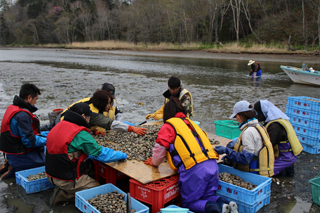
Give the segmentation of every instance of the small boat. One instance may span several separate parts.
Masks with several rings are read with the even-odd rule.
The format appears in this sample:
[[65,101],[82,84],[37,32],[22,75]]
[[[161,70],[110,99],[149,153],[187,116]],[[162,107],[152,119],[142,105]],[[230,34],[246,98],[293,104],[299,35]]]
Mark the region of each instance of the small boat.
[[316,71],[311,68],[308,70],[302,69],[304,68],[300,68],[289,66],[280,66],[280,67],[291,79],[294,83],[304,84],[315,85],[320,86],[320,72],[318,71]]

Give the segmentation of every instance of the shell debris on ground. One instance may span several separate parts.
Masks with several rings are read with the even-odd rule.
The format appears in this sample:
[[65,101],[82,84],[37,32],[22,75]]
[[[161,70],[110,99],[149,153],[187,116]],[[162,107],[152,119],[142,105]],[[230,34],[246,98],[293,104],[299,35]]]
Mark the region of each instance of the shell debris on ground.
[[235,185],[246,189],[251,190],[257,187],[257,186],[252,184],[249,182],[242,181],[244,180],[238,176],[234,175],[236,174],[232,174],[225,172],[221,173],[219,173],[219,180]]
[[[95,195],[95,197],[87,200],[89,204],[90,204],[102,213],[107,213],[111,212],[116,213],[127,213],[127,205],[125,200],[124,199],[125,195],[117,192],[118,191],[112,191],[114,192],[109,192],[105,194]],[[132,209],[130,213],[134,213],[136,209]]]
[[41,172],[43,173],[33,174],[35,175],[29,175],[27,178],[28,181],[31,181],[40,179],[47,178],[47,174],[46,176],[45,172]]
[[144,161],[152,156],[152,152],[158,132],[162,125],[150,125],[148,126],[137,126],[139,127],[147,129],[147,134],[140,136],[135,133],[131,132],[119,133],[115,131],[107,131],[107,135],[99,135],[93,136],[97,142],[100,146],[107,147],[117,151],[121,151],[127,154],[127,159],[130,160]]

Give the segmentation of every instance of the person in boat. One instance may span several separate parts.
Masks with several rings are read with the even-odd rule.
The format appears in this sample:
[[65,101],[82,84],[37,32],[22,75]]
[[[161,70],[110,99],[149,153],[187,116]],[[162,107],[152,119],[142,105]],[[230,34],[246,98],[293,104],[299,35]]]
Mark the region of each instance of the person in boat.
[[246,65],[251,66],[251,70],[249,74],[249,76],[256,77],[261,77],[262,73],[261,68],[258,62],[251,60],[249,60],[248,64]]
[[[188,208],[194,212],[202,213],[223,212],[237,212],[237,204],[221,197],[214,195],[219,185],[219,169],[216,161],[219,157],[212,147],[206,133],[200,127],[187,117],[185,110],[178,98],[172,96],[164,107],[163,115],[164,123],[159,131],[153,151],[153,156],[143,163],[156,167],[162,163],[167,155],[168,162],[171,168],[179,173],[179,180],[178,184],[180,189],[181,199],[181,206]],[[189,153],[184,151],[187,145],[190,149]],[[189,156],[194,155],[194,157]]]
[[49,132],[40,132],[39,127],[40,122],[36,115],[32,114],[38,110],[35,105],[39,96],[41,93],[38,87],[30,83],[26,83],[21,86],[19,96],[14,96],[13,103],[7,109],[4,115],[1,126],[0,145],[0,150],[5,154],[6,158],[5,162],[1,167],[1,179],[7,179],[15,176],[15,172],[38,167],[45,165],[44,147],[47,141],[46,136]]
[[275,160],[274,165],[274,175],[282,174],[290,177],[294,177],[294,164],[297,158],[297,155],[302,152],[303,148],[297,137],[293,128],[289,120],[289,117],[285,114],[271,102],[267,100],[260,100],[254,104],[254,108],[258,114],[257,117],[260,122],[264,122],[264,125],[269,135],[274,151]]
[[240,123],[239,128],[242,131],[236,142],[231,147],[228,143],[227,147],[221,146],[216,146],[215,149],[219,155],[225,154],[229,161],[231,161],[234,167],[235,168],[243,171],[255,173],[264,176],[270,177],[274,175],[274,159],[273,148],[269,137],[264,128],[260,125],[258,121],[255,117],[256,115],[252,107],[248,101],[243,100],[236,103],[233,109],[233,113],[229,119],[236,118],[239,123]]
[[109,111],[111,106],[113,105],[113,96],[108,92],[104,90],[97,90],[92,97],[85,98],[78,101],[70,105],[65,111],[60,114],[54,122],[45,126],[41,127],[42,130],[50,130],[59,122],[63,119],[64,112],[72,107],[76,103],[84,103],[88,105],[94,113],[89,122],[90,127],[90,131],[96,134],[106,134],[99,131],[94,131],[98,126],[106,130],[113,130],[119,132],[133,132],[139,135],[143,135],[146,134],[146,129],[132,126],[124,123],[120,120],[113,120],[110,118],[105,116],[104,113]]
[[47,147],[45,169],[49,181],[56,186],[53,194],[50,199],[50,206],[54,206],[59,203],[65,201],[74,201],[75,196],[75,192],[98,186],[100,185],[97,181],[85,173],[89,171],[91,166],[92,160],[96,160],[104,163],[108,163],[127,159],[127,154],[120,151],[116,151],[98,145],[94,138],[90,135],[89,126],[90,119],[93,114],[88,104],[82,103],[81,102],[75,104],[68,110],[64,113],[64,119],[52,128],[47,137]]
[[[168,101],[170,97],[175,97],[179,99],[185,109],[186,113],[186,115],[188,118],[192,116],[193,116],[193,102],[191,93],[187,90],[181,87],[181,82],[179,78],[173,76],[171,77],[170,77],[168,81],[168,85],[169,89],[165,92],[164,91],[163,95],[165,98],[164,104]],[[145,118],[147,119],[154,118],[154,120],[158,120],[163,118],[163,113],[164,105],[158,110],[152,114],[148,114]]]

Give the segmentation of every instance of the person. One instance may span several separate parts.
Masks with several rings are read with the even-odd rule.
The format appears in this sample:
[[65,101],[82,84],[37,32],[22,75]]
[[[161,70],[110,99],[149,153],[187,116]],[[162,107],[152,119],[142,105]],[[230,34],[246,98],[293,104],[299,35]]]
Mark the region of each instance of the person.
[[264,125],[270,137],[270,140],[274,149],[275,160],[274,165],[274,175],[283,174],[293,178],[294,174],[294,164],[297,158],[297,155],[302,152],[303,148],[297,137],[293,128],[289,121],[289,117],[285,114],[271,102],[267,100],[260,100],[254,104],[254,108],[257,112],[257,117],[260,122],[264,122]]
[[251,60],[249,60],[248,66],[251,66],[251,70],[249,74],[249,76],[255,77],[259,77],[261,78],[262,73],[261,68],[258,62]]
[[[181,82],[179,78],[173,76],[171,77],[170,77],[168,81],[168,85],[169,89],[165,92],[164,91],[163,95],[165,99],[164,103],[168,102],[168,101],[170,97],[175,97],[179,98],[180,101],[184,107],[186,112],[186,115],[189,119],[189,117],[193,116],[193,102],[191,93],[187,90],[181,87]],[[148,114],[145,118],[147,119],[154,118],[154,120],[158,120],[163,118],[163,111],[164,105],[158,110],[152,114]]]
[[5,153],[6,159],[1,171],[2,173],[1,178],[2,180],[13,177],[15,176],[15,172],[28,169],[44,166],[45,164],[44,146],[46,145],[46,136],[49,132],[39,132],[39,126],[40,122],[36,115],[32,114],[38,110],[35,105],[39,96],[41,93],[38,87],[30,83],[26,83],[21,86],[19,96],[14,96],[13,104],[8,107],[4,115],[1,125],[0,146],[0,150]]
[[244,171],[255,173],[260,175],[269,177],[273,176],[274,172],[274,155],[272,145],[270,141],[269,137],[264,128],[260,125],[255,117],[256,115],[252,107],[248,101],[243,100],[236,103],[233,109],[233,113],[229,119],[236,118],[239,123],[240,123],[239,128],[242,132],[234,145],[233,150],[228,143],[227,147],[221,146],[216,146],[215,149],[219,155],[226,154],[227,158],[233,162],[234,168]]
[[[181,199],[181,206],[188,208],[192,211],[201,213],[224,212],[237,212],[237,204],[218,196],[214,196],[219,184],[219,169],[216,161],[219,157],[212,147],[206,134],[193,121],[186,117],[184,108],[178,98],[171,97],[169,101],[165,104],[163,114],[164,123],[159,131],[153,151],[153,156],[143,163],[156,167],[162,163],[167,153],[167,157],[170,167],[179,173],[179,180],[178,184],[180,189]],[[185,152],[188,147],[190,150]]]
[[123,121],[123,117],[122,112],[119,108],[117,104],[117,100],[115,98],[115,88],[112,84],[108,83],[104,83],[102,87],[102,90],[104,90],[108,92],[112,95],[113,99],[113,104],[110,108],[108,112],[106,111],[103,113],[105,117],[107,117],[113,120]]
[[56,186],[53,194],[50,199],[50,206],[54,206],[59,203],[65,201],[74,201],[75,196],[75,192],[98,186],[100,185],[98,182],[85,173],[85,172],[89,170],[93,159],[104,163],[108,163],[126,159],[127,157],[126,153],[99,146],[93,137],[89,134],[89,122],[92,115],[92,112],[89,105],[80,102],[74,105],[64,113],[64,119],[52,128],[47,137],[47,146],[45,171],[48,176],[49,181]]
[[99,131],[95,131],[97,127],[101,127],[107,130],[114,130],[118,132],[133,132],[139,135],[146,135],[146,129],[132,126],[124,123],[120,120],[112,120],[111,118],[105,117],[103,113],[109,111],[111,106],[113,102],[113,96],[108,92],[104,90],[97,90],[92,97],[85,98],[80,100],[75,103],[71,104],[66,110],[59,115],[55,121],[40,128],[43,130],[51,130],[63,117],[65,111],[71,108],[74,104],[79,103],[84,103],[88,105],[94,113],[89,123],[91,132],[92,130],[96,134],[106,134]]

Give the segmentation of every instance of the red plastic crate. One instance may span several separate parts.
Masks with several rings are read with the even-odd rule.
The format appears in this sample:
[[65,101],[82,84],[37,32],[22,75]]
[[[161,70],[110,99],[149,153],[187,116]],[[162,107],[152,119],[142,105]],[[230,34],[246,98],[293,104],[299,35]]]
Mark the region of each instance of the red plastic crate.
[[95,165],[95,176],[96,180],[100,182],[102,177],[106,182],[107,183],[111,183],[116,186],[116,184],[117,180],[121,179],[128,178],[128,176],[107,165],[98,161],[94,161]]
[[160,212],[160,208],[164,208],[164,204],[179,196],[180,194],[179,186],[178,185],[179,177],[180,176],[177,175],[173,176],[156,181],[149,183],[144,185],[137,181],[133,179],[130,179],[130,193],[131,197],[141,201],[152,205],[152,213],[155,213]]

